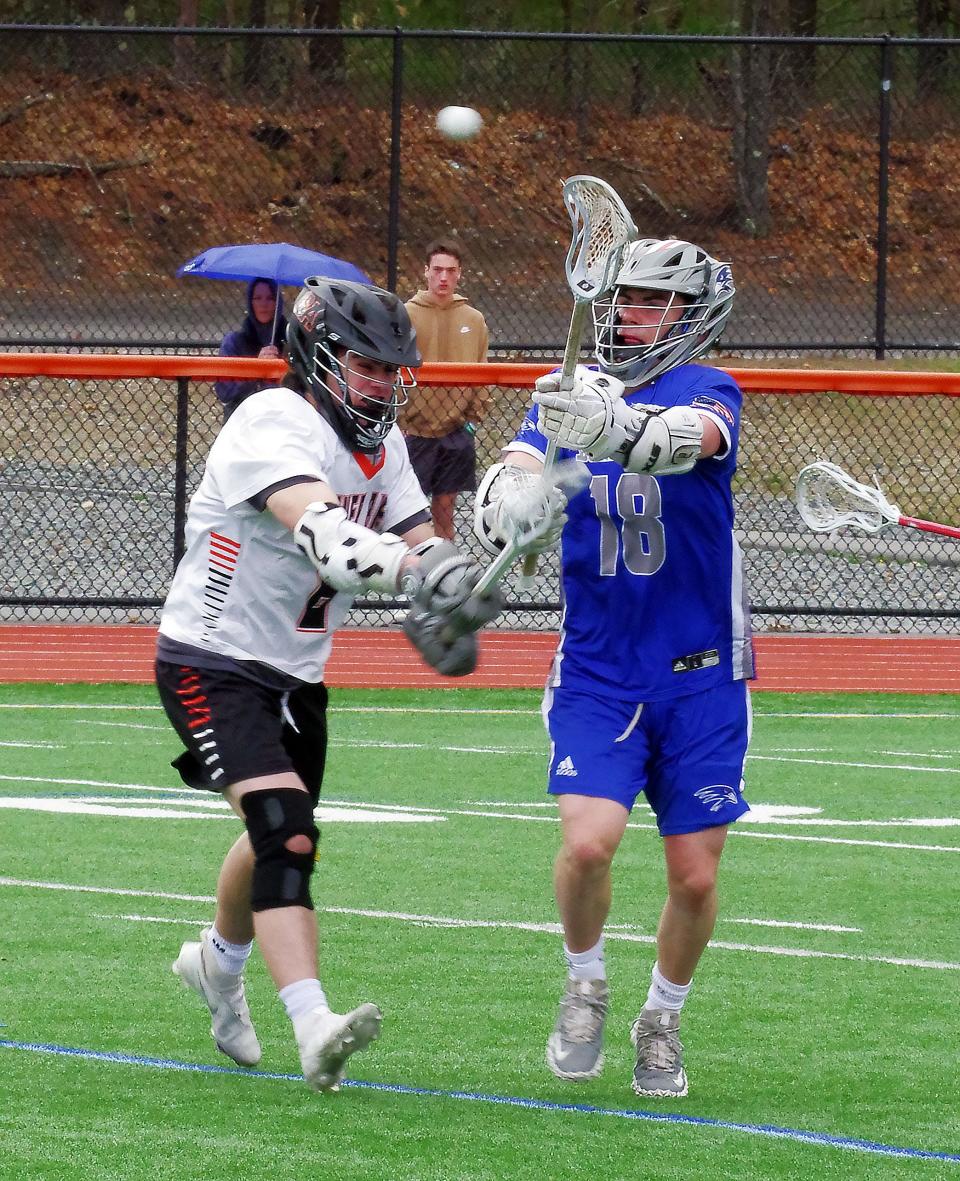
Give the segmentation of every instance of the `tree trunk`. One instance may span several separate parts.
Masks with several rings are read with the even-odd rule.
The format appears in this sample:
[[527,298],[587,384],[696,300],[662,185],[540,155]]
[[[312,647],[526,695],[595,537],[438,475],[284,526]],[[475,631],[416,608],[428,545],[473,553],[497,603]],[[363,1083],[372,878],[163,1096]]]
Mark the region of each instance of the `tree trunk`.
[[[814,97],[816,84],[817,46],[813,41],[807,44],[791,47],[789,51],[793,67],[791,71],[794,82],[796,105],[801,108],[807,106]],[[813,38],[817,36],[818,8],[818,0],[789,0],[789,35]]]
[[[337,85],[345,77],[345,39],[341,37],[314,37],[309,40],[308,62],[310,71],[316,81]],[[306,6],[304,27],[316,29],[334,29],[342,27],[342,0],[316,0]]]
[[[173,49],[175,76],[182,82],[192,81],[196,75],[196,49],[195,38],[191,36],[175,36]],[[177,22],[177,28],[196,28],[199,22],[199,0],[180,0]]]
[[[633,50],[634,56],[630,65],[631,82],[630,99],[630,115],[635,116],[642,114],[649,97],[649,89],[645,67],[646,46],[638,46]],[[632,22],[631,33],[640,34],[644,32],[646,19],[649,13],[649,5],[646,0],[632,0]]]
[[[920,46],[916,55],[916,90],[918,102],[944,95],[948,74],[949,48],[942,46]],[[950,17],[950,0],[917,0],[916,9],[917,34],[921,38],[942,38],[949,35]]]
[[[733,164],[738,218],[741,230],[753,237],[765,237],[770,231],[770,216],[768,182],[770,129],[772,124],[772,50],[767,45],[734,45],[732,53],[731,77],[734,97],[733,122]],[[773,24],[768,0],[739,0],[740,30],[745,35],[769,35]]]
[[[245,90],[255,89],[262,85],[265,57],[266,39],[261,36],[251,36],[244,39],[242,75],[242,84]],[[266,24],[266,0],[249,0],[248,25],[252,28],[264,28]]]

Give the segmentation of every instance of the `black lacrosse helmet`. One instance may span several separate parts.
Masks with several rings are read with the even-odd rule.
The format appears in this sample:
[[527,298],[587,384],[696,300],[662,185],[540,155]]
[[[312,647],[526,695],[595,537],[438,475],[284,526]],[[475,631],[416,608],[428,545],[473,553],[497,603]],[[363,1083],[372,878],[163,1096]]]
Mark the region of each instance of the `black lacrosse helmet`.
[[[394,294],[374,286],[313,276],[306,279],[290,314],[287,333],[289,363],[296,376],[315,399],[343,442],[352,450],[375,453],[383,443],[408,398],[407,391],[415,382],[409,370],[421,364],[415,331],[404,303]],[[356,399],[348,390],[347,375],[350,353],[397,368],[397,376],[391,386],[389,395],[381,400]],[[337,389],[332,390],[327,375],[333,375]]]

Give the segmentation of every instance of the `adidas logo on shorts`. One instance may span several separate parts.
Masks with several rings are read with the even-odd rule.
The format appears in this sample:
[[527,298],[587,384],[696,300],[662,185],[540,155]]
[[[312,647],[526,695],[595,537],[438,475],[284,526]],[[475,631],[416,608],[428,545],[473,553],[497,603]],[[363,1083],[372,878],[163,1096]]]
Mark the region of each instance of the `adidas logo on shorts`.
[[572,761],[572,758],[568,755],[557,765],[555,773],[560,776],[567,776],[576,777],[578,773]]

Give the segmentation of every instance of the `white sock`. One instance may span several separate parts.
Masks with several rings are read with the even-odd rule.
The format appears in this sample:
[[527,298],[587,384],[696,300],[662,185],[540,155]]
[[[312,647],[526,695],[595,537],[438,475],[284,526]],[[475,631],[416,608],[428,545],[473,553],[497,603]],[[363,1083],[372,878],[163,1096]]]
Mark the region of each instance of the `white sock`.
[[563,949],[569,975],[574,979],[581,981],[606,980],[606,973],[604,955],[604,942],[602,934],[597,943],[591,948],[583,952],[575,953],[570,951],[564,942]]
[[223,973],[229,975],[241,975],[252,950],[253,941],[243,944],[233,943],[225,939],[213,924],[209,931],[207,942],[216,966]]
[[279,996],[285,1007],[290,1020],[295,1023],[299,1017],[318,1008],[329,1010],[327,999],[318,979],[314,978],[307,978],[292,983],[279,990]]
[[652,972],[651,983],[646,1002],[645,1007],[649,1009],[660,1010],[668,1010],[678,1012],[682,1009],[687,995],[692,985],[692,981],[685,985],[680,985],[670,982],[661,974],[658,963],[655,963]]

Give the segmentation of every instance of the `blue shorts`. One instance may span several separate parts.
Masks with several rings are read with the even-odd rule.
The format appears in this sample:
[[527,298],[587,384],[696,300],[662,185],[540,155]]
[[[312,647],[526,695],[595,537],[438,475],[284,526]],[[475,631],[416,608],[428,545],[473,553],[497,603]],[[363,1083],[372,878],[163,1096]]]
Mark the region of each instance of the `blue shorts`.
[[742,794],[744,765],[751,728],[749,692],[746,681],[734,681],[690,695],[663,701],[644,703],[616,700],[568,687],[548,690],[542,707],[551,742],[548,791],[554,794],[574,794],[613,800],[631,811],[641,791],[645,793],[662,835],[690,833],[730,823],[749,810]]

